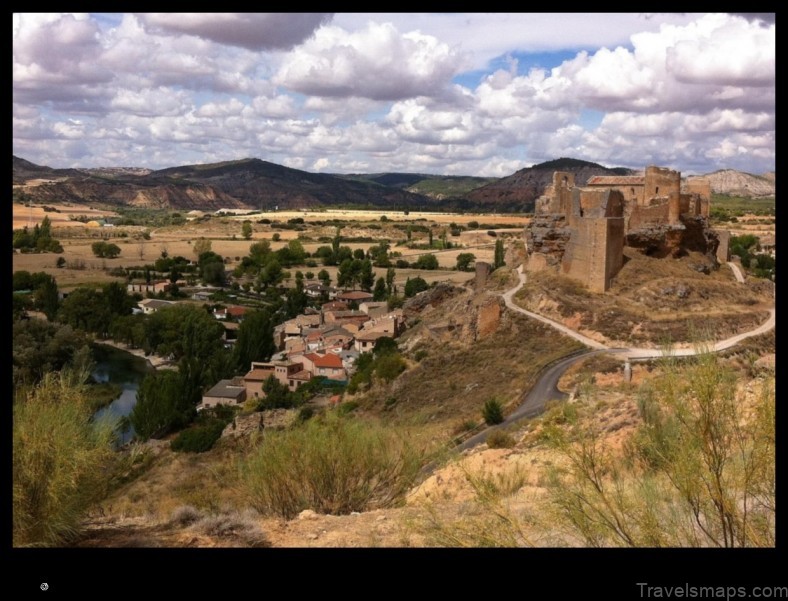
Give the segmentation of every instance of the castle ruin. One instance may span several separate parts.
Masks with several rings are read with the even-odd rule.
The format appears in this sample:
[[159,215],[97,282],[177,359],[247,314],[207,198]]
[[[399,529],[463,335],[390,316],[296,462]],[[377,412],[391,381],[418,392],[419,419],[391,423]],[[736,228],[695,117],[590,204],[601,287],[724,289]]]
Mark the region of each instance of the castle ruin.
[[530,272],[555,266],[568,276],[585,284],[592,292],[608,291],[613,279],[623,265],[623,246],[634,247],[651,256],[678,256],[689,251],[703,252],[714,262],[727,255],[727,236],[719,235],[707,226],[711,193],[710,182],[704,178],[695,178],[682,185],[680,172],[650,165],[642,176],[594,176],[583,186],[576,186],[574,175],[568,172],[555,172],[552,184],[536,202],[534,219],[526,230],[527,268]]

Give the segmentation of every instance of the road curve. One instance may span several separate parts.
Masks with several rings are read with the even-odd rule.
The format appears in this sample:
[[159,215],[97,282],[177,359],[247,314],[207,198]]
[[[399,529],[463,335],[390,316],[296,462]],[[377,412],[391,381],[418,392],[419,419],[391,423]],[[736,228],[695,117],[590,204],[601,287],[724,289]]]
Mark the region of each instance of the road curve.
[[739,283],[745,283],[745,278],[740,268],[736,263],[732,262],[726,262],[733,272],[736,279]]
[[733,347],[744,339],[762,334],[774,328],[776,319],[776,311],[774,307],[769,310],[770,315],[767,321],[751,331],[736,335],[711,345],[707,344],[699,347],[672,349],[638,348],[610,348],[553,320],[524,309],[513,303],[513,296],[525,285],[525,277],[521,264],[517,270],[519,282],[516,286],[502,294],[506,306],[510,309],[536,319],[585,344],[594,350],[576,351],[544,367],[533,387],[523,395],[522,403],[501,424],[484,429],[456,446],[456,451],[463,451],[484,442],[493,430],[507,426],[523,418],[536,416],[543,411],[546,403],[554,399],[564,399],[568,396],[557,388],[558,381],[565,371],[574,363],[593,355],[605,353],[614,354],[624,359],[653,359],[665,356],[689,356],[708,351],[717,352]]

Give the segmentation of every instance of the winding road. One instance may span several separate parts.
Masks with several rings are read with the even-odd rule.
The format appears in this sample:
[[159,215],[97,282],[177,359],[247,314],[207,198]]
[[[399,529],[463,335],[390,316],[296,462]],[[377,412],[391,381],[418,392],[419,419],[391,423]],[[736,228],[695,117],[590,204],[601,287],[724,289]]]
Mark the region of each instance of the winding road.
[[[733,347],[744,339],[762,334],[774,328],[776,319],[774,307],[769,310],[770,316],[764,323],[754,329],[701,348],[674,348],[669,350],[650,348],[611,348],[551,319],[522,308],[514,303],[513,297],[525,284],[526,278],[521,264],[517,270],[519,284],[502,294],[507,308],[547,324],[559,331],[579,341],[593,350],[577,351],[553,362],[545,367],[533,387],[523,395],[523,401],[515,411],[501,424],[487,428],[469,438],[457,446],[456,450],[463,451],[485,441],[490,432],[495,429],[505,427],[523,418],[536,416],[543,411],[546,403],[554,399],[564,399],[568,396],[557,388],[558,381],[565,371],[574,363],[592,355],[605,353],[614,354],[626,360],[636,359],[640,360],[660,358],[666,356],[689,356],[708,351],[717,352]],[[738,281],[743,283],[744,279],[736,264],[729,263]]]

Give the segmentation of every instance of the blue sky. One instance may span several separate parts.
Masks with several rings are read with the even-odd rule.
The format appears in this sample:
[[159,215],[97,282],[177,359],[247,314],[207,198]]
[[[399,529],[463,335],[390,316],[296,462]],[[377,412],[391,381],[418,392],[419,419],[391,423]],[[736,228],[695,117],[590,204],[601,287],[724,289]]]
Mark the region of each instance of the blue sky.
[[51,167],[134,166],[156,168],[254,157],[310,171],[347,173],[397,171],[502,177],[529,165],[564,156],[637,169],[653,163],[697,174],[730,167],[758,174],[775,168],[775,29],[773,16],[716,14],[341,13],[17,14],[13,24],[13,153]]

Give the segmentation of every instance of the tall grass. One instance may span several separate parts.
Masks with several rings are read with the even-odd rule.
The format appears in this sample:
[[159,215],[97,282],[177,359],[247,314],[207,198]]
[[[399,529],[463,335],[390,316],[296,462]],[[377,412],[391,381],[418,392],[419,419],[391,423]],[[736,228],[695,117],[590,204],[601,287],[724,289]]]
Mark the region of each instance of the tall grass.
[[329,514],[342,514],[390,506],[400,500],[412,484],[421,467],[421,454],[395,433],[374,424],[330,415],[322,420],[311,420],[302,426],[288,431],[267,433],[262,443],[241,465],[241,481],[252,505],[258,510],[291,518],[306,508]]
[[14,403],[13,447],[13,546],[50,546],[64,543],[78,533],[79,523],[89,505],[103,494],[110,464],[112,460],[113,424],[109,422],[91,422],[92,410],[85,398],[84,387],[77,383],[80,379],[54,372],[49,374],[23,398]]

